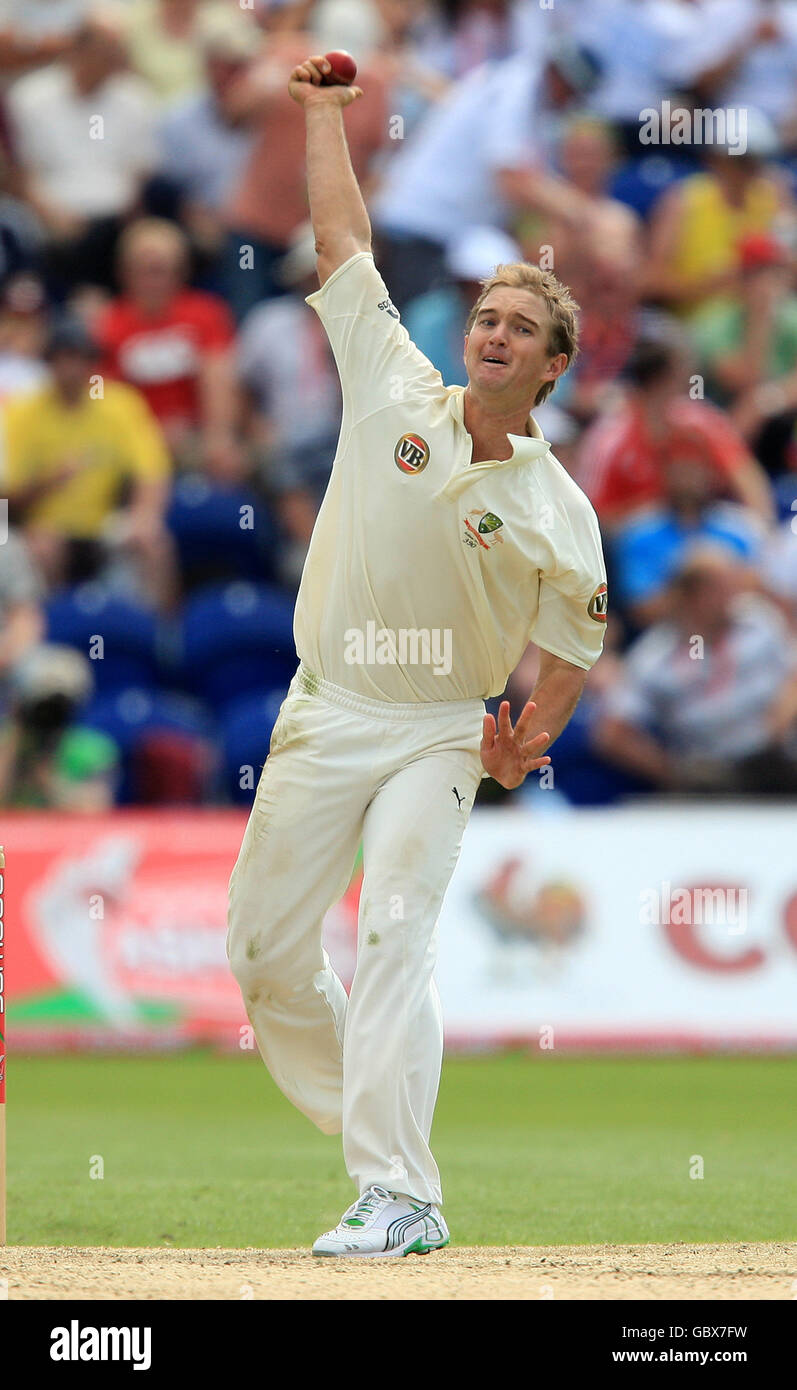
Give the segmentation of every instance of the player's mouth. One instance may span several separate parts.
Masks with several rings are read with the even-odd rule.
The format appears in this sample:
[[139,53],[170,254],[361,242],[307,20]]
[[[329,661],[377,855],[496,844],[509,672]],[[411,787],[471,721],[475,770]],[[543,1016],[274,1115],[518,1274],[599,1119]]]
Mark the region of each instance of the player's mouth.
[[508,361],[494,354],[489,354],[482,357],[483,364],[497,366],[505,366],[509,365]]

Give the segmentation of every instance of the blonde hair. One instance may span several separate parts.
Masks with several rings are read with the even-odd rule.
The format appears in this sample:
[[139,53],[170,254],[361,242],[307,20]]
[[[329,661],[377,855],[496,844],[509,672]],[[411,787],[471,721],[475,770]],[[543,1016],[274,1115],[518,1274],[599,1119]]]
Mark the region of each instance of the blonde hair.
[[173,254],[181,272],[185,272],[188,266],[189,254],[189,244],[186,235],[178,225],[163,218],[145,217],[137,220],[127,226],[119,237],[117,248],[117,256],[120,265],[124,266],[144,246],[154,246]]
[[[526,262],[497,265],[493,274],[481,282],[482,289],[468,316],[466,331],[469,335],[485,300],[492,290],[501,286],[526,290],[538,296],[545,302],[551,321],[548,345],[551,357],[564,353],[568,357],[566,371],[578,355],[579,326],[576,315],[580,307],[573,298],[569,290],[551,272]],[[535,406],[540,405],[554,389],[557,381],[546,381],[541,384],[534,401]]]

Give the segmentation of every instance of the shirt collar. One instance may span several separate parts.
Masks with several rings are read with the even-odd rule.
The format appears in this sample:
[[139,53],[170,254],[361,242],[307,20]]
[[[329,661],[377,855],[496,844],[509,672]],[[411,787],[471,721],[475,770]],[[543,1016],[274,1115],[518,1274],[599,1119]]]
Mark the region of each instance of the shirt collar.
[[[544,438],[540,428],[531,413],[528,418],[529,435],[516,435],[511,433],[507,435],[513,451],[509,459],[492,462],[488,461],[472,466],[479,467],[506,466],[539,458],[549,452],[551,446]],[[449,389],[449,403],[454,417],[465,431],[464,416],[464,402],[465,386],[456,386]]]

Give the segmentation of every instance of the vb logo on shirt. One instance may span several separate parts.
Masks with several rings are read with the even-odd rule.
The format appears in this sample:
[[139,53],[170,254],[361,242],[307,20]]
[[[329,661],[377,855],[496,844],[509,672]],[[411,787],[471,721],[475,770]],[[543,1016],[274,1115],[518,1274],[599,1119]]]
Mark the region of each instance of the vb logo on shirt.
[[606,623],[608,612],[608,596],[606,582],[600,584],[591,598],[588,605],[588,614],[595,622]]
[[407,474],[415,474],[420,472],[425,468],[430,456],[430,450],[428,445],[422,437],[413,433],[408,433],[401,436],[395,447],[394,454],[395,463],[401,471]]

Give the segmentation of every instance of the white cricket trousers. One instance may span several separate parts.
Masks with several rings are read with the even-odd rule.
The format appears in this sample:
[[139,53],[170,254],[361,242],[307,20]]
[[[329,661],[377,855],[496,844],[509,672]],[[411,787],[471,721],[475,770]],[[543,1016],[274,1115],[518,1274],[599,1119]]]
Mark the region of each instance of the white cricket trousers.
[[[300,665],[282,705],[230,885],[227,951],[263,1060],[283,1093],[326,1134],[342,1131],[345,1165],[360,1194],[373,1184],[440,1204],[440,1173],[428,1146],[443,1054],[442,1014],[434,979],[437,918],[482,773],[479,751],[484,704],[479,700],[400,705],[362,698],[317,678]],[[361,838],[363,845],[363,879],[359,913],[357,966],[349,998],[320,943],[324,914],[347,890]]]

